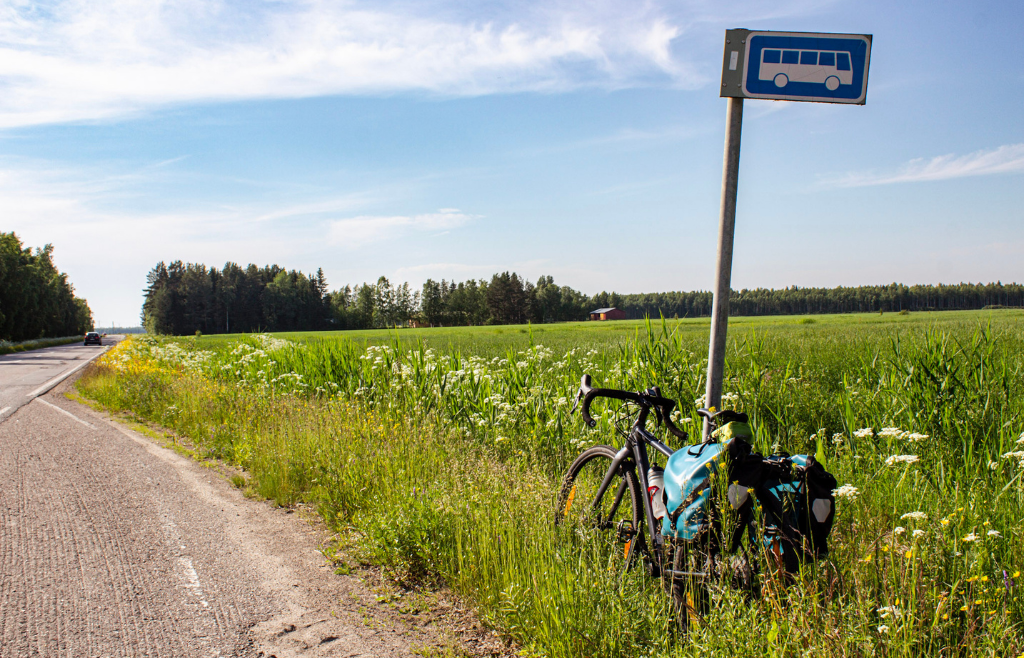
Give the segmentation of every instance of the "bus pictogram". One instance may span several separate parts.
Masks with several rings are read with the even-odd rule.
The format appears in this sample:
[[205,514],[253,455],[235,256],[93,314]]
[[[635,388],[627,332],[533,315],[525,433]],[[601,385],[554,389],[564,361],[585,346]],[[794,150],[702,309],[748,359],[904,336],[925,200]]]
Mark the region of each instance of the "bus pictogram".
[[842,85],[851,85],[853,81],[853,72],[851,64],[851,53],[847,51],[827,51],[765,48],[761,52],[761,57],[758,78],[762,81],[773,81],[777,88],[784,88],[791,82],[823,83],[828,91],[835,91]]

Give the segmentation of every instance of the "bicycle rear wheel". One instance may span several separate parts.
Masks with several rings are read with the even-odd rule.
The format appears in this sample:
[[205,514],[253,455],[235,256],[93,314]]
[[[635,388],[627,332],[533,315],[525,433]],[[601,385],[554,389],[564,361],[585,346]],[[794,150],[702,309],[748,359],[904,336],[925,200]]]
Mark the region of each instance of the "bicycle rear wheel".
[[612,446],[600,445],[586,450],[573,462],[563,480],[556,505],[555,525],[564,531],[575,534],[581,541],[581,547],[592,564],[611,571],[625,571],[635,563],[636,556],[646,549],[643,529],[644,517],[641,488],[634,468],[619,469],[603,495],[598,501],[597,492],[617,452]]
[[671,549],[668,562],[672,569],[663,570],[662,577],[666,591],[672,599],[678,625],[685,632],[701,623],[710,609],[710,586],[714,579],[714,568],[713,559],[707,551],[697,546],[688,546],[683,542],[675,541]]

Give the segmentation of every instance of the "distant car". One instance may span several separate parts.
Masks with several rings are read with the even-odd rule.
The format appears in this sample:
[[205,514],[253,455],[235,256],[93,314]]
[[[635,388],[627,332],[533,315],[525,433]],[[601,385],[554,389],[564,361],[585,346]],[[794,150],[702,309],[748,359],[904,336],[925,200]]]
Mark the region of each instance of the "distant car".
[[98,345],[102,345],[101,337],[99,333],[95,332],[88,332],[85,336],[84,341],[84,345],[94,344]]

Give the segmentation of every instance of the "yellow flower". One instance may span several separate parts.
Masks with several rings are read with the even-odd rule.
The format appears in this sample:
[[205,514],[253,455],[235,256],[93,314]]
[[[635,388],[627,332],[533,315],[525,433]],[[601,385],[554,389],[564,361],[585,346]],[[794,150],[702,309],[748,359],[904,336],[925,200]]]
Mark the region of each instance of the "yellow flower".
[[947,614],[943,614],[942,617],[943,620],[947,620],[948,618],[948,612]]
[[1019,570],[1014,572],[1013,577],[1016,578],[1020,577],[1021,573]]
[[975,582],[980,577],[976,576],[971,576],[973,577],[968,578],[966,582],[970,583],[971,582]]
[[947,519],[943,519],[940,521],[941,525],[945,526],[949,524],[950,521]]
[[910,559],[913,557],[913,551],[908,550],[905,554],[905,558]]
[[967,605],[963,605],[960,610],[963,611],[967,611],[968,607]]
[[987,576],[983,576],[980,578],[981,582],[987,582],[989,581],[989,577]]

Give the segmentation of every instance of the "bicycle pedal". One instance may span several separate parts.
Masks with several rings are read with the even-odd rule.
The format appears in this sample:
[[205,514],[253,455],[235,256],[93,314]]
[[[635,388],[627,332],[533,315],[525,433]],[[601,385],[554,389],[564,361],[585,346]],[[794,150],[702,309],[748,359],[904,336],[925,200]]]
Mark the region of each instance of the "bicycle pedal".
[[626,543],[636,536],[636,531],[631,521],[624,519],[616,525],[616,532],[617,540],[622,543]]

